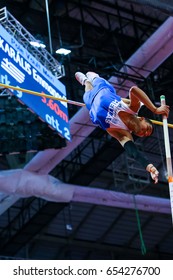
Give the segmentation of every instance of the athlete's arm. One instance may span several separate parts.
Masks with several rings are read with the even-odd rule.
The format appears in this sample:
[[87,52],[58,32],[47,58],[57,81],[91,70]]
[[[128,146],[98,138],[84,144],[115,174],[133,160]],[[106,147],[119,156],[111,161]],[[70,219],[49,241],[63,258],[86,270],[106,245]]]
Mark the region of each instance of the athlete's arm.
[[124,148],[128,156],[132,157],[133,158],[141,164],[150,174],[155,183],[159,182],[158,181],[159,172],[158,171],[154,166],[145,156],[141,151],[139,151],[133,140],[133,138],[129,131],[122,130],[118,130],[114,128],[108,128],[107,131],[110,135],[119,141],[119,142]]
[[152,112],[156,114],[163,114],[167,116],[165,117],[168,117],[169,111],[169,106],[167,105],[163,105],[159,107],[156,107],[143,90],[142,90],[136,86],[132,86],[129,92],[131,102],[129,108],[133,110],[140,107],[138,107],[141,101],[151,112]]

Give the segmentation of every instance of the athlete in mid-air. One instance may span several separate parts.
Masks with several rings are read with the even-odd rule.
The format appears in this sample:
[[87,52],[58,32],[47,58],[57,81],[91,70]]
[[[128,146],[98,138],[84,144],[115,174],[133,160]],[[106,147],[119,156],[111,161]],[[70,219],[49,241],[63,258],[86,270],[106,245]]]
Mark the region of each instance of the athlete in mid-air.
[[138,116],[138,112],[142,104],[146,106],[153,113],[158,115],[162,114],[168,117],[169,113],[169,105],[163,105],[157,108],[148,97],[145,92],[136,86],[131,87],[129,91],[129,99],[122,98],[117,94],[115,89],[109,82],[102,78],[97,73],[91,72],[87,72],[86,75],[80,72],[76,72],[75,76],[78,82],[85,87],[85,92],[83,98],[85,104],[88,110],[92,122],[108,132],[113,137],[119,141],[124,148],[128,155],[132,157],[140,163],[150,174],[156,184],[158,180],[159,173],[155,166],[140,152],[134,142],[132,133],[140,137],[150,136],[153,131],[153,124],[149,119]]

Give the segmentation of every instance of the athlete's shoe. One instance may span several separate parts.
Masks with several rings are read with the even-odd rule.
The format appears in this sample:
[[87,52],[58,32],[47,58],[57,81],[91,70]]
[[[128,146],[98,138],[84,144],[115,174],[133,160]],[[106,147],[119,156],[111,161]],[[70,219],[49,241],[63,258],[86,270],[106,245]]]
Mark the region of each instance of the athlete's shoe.
[[100,76],[96,73],[94,72],[88,72],[87,71],[86,76],[91,83],[92,83],[95,78]]
[[81,72],[76,72],[75,75],[75,77],[80,84],[83,85],[84,85],[84,83],[88,78],[87,79],[86,75]]

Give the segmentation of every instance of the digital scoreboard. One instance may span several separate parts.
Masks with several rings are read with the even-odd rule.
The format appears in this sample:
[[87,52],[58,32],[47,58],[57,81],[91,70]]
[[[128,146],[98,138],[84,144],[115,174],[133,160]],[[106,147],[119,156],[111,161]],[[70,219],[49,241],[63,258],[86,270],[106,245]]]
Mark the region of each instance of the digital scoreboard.
[[67,140],[71,140],[70,132],[69,128],[68,111],[67,102],[60,101],[54,100],[50,98],[38,96],[33,95],[21,92],[20,88],[24,88],[33,91],[39,92],[43,94],[61,98],[66,99],[66,90],[65,86],[30,53],[10,34],[0,25],[0,82],[4,84],[14,86],[20,90],[16,90],[8,89],[28,107],[39,116],[42,120],[46,122],[63,137],[67,139]]

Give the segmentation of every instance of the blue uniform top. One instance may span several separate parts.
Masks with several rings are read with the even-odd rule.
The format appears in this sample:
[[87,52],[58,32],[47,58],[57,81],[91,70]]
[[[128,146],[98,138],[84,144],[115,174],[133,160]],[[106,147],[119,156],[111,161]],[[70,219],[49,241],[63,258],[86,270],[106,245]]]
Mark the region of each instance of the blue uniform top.
[[118,115],[119,110],[120,111],[125,111],[130,113],[131,114],[136,114],[122,101],[120,96],[116,94],[116,92],[113,86],[103,78],[98,77],[93,80],[93,89],[84,93],[83,99],[86,106],[89,111],[90,117],[93,123],[99,125],[101,128],[105,130],[110,127],[114,127],[129,130],[126,126],[121,120]]

